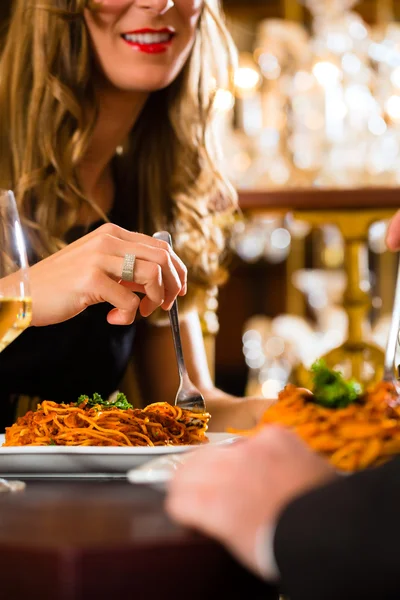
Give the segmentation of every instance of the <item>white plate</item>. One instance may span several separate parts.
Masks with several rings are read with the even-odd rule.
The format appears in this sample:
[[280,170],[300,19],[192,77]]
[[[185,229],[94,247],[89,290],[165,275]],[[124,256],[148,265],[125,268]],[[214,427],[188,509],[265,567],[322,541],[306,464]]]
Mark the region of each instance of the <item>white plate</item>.
[[[106,447],[86,446],[82,447],[60,446],[40,446],[2,447],[4,440],[4,435],[0,435],[0,477],[21,474],[42,476],[72,474],[100,474],[105,476],[118,473],[122,474],[157,457],[192,451],[203,446],[172,446],[142,447]],[[209,444],[224,444],[233,441],[237,436],[225,433],[208,433]]]

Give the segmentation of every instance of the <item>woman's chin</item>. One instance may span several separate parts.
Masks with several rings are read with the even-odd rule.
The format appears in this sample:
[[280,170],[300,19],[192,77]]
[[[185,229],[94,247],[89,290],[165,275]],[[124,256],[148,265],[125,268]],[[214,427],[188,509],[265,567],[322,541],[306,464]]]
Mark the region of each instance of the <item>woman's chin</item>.
[[140,77],[140,73],[136,73],[134,78],[130,72],[129,76],[124,76],[124,74],[114,74],[108,76],[108,80],[114,88],[124,92],[129,92],[150,93],[158,91],[167,87],[173,81],[173,77],[166,75],[164,71],[160,73],[158,69],[149,69]]

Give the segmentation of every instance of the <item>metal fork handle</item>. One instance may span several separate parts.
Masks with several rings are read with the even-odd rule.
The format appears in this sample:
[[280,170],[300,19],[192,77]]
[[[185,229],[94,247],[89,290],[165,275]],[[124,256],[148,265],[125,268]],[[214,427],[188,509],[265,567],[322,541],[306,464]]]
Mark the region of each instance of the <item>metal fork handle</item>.
[[[184,359],[183,352],[180,329],[177,300],[175,300],[169,312],[169,317],[172,331],[173,339],[177,360],[179,375],[181,380],[187,377],[187,371]],[[154,234],[153,237],[168,243],[172,247],[172,238],[168,231],[161,231]]]
[[400,324],[400,261],[399,259],[397,275],[395,294],[389,331],[385,354],[384,371],[386,379],[390,372],[393,379],[394,363]]
[[182,380],[187,376],[187,371],[186,366],[184,360],[182,344],[180,331],[179,316],[178,311],[177,300],[175,300],[169,312],[169,317],[173,336],[173,340],[175,348],[177,360],[179,375]]

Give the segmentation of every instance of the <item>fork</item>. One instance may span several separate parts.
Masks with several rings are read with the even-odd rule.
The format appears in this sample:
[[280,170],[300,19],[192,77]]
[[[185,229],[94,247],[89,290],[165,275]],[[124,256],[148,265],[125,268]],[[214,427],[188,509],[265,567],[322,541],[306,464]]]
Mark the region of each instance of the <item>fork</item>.
[[[173,305],[169,311],[169,316],[173,338],[178,369],[180,380],[180,384],[175,399],[175,405],[183,409],[199,413],[206,413],[206,406],[204,398],[201,393],[191,381],[187,371],[184,359],[180,330],[178,308],[177,300],[175,299]],[[172,247],[172,238],[168,231],[161,231],[154,234],[153,238],[167,242]]]
[[387,343],[385,352],[383,380],[394,384],[397,391],[399,391],[399,387],[397,379],[394,374],[394,365],[396,349],[400,325],[400,261],[399,259],[398,267],[395,291],[395,294],[389,331]]

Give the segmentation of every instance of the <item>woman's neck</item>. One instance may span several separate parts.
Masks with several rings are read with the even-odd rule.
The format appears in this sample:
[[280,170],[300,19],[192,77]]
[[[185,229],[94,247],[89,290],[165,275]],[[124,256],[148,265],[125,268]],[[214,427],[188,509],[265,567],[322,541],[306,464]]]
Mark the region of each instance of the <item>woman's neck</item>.
[[96,189],[102,181],[109,170],[108,168],[118,146],[123,144],[136,121],[147,100],[148,93],[142,92],[127,92],[104,86],[98,92],[99,114],[88,149],[79,167],[79,177],[85,194],[90,198],[95,198]]

